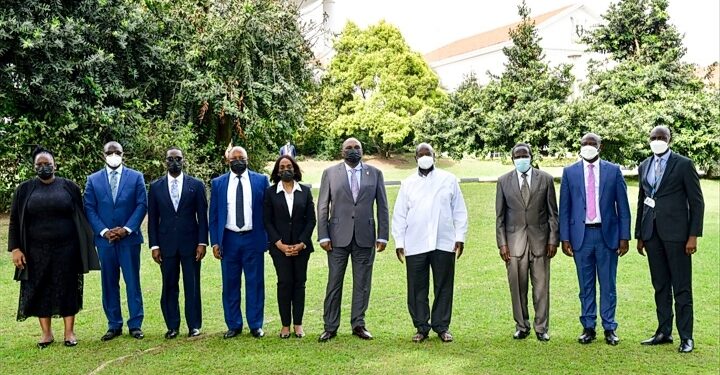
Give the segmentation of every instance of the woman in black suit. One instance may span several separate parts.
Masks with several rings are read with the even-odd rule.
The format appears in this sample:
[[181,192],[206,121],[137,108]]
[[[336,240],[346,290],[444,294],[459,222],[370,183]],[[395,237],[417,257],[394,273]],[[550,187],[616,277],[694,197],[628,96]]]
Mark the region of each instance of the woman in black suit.
[[64,346],[76,346],[77,341],[74,331],[75,316],[82,307],[83,295],[83,274],[100,268],[98,258],[93,242],[93,233],[85,217],[79,186],[71,181],[55,176],[54,158],[47,150],[37,149],[33,154],[35,170],[38,176],[20,184],[14,193],[10,215],[8,246],[15,267],[15,280],[20,281],[20,294],[17,320],[22,321],[29,317],[38,317],[42,332],[41,338],[37,345],[40,349],[48,347],[54,340],[51,325],[51,317],[62,317],[64,321]]
[[305,286],[309,256],[313,249],[311,238],[316,222],[314,205],[310,188],[299,184],[302,176],[299,166],[291,156],[283,155],[276,160],[271,176],[273,183],[264,194],[264,222],[270,245],[270,252],[277,274],[277,297],[282,326],[279,336],[284,339],[290,338],[290,324],[294,322],[294,335],[301,339],[304,335],[302,323],[305,298]]

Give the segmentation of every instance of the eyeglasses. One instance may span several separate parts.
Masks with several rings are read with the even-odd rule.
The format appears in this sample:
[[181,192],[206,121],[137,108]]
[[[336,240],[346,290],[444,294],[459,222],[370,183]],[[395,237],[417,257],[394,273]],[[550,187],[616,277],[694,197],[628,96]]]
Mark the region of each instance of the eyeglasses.
[[174,156],[176,157],[167,157],[166,160],[168,162],[181,162],[183,161],[183,157],[179,156]]
[[119,151],[107,151],[103,153],[107,156],[109,156],[115,154],[115,155],[122,156],[123,152],[118,150]]

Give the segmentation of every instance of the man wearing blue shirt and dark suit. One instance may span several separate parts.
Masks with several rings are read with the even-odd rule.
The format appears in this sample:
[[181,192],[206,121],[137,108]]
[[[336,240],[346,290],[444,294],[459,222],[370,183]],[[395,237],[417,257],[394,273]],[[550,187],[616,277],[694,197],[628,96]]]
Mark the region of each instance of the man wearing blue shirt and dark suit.
[[164,337],[170,340],[178,336],[180,323],[179,296],[179,280],[181,265],[182,269],[185,301],[185,315],[189,338],[199,336],[202,323],[202,312],[200,288],[200,279],[201,261],[205,255],[208,241],[208,222],[207,213],[208,209],[205,186],[200,180],[183,173],[184,161],[182,151],[176,148],[170,148],[166,154],[167,175],[160,178],[151,184],[148,196],[148,221],[149,243],[154,261],[160,265],[162,276],[161,310],[168,330]]
[[664,126],[657,126],[650,133],[650,146],[654,155],[642,162],[638,170],[641,183],[638,200],[635,233],[639,253],[644,256],[644,250],[647,250],[652,283],[655,293],[655,299],[658,324],[655,334],[641,343],[645,345],[655,345],[672,343],[673,297],[675,301],[675,312],[677,316],[677,329],[681,339],[681,343],[678,349],[680,353],[688,353],[694,350],[693,328],[692,267],[691,259],[697,248],[697,237],[702,237],[704,208],[704,202],[698,174],[691,160],[670,150],[668,146],[671,139],[670,130]]
[[618,345],[619,339],[615,332],[618,325],[615,319],[615,313],[617,300],[616,289],[616,277],[618,258],[627,252],[630,235],[630,215],[626,185],[619,166],[599,159],[601,140],[597,134],[589,133],[582,137],[580,154],[583,160],[564,168],[560,192],[559,218],[560,236],[563,253],[574,258],[579,283],[581,307],[580,321],[584,330],[578,340],[581,344],[588,344],[596,338],[595,330],[597,313],[596,300],[596,275],[600,285],[600,312],[606,343],[610,345]]
[[147,198],[144,179],[141,173],[122,165],[123,148],[118,142],[109,142],[104,147],[106,167],[88,177],[84,195],[84,204],[87,217],[93,229],[101,267],[102,294],[103,308],[108,320],[108,330],[100,339],[107,342],[122,334],[123,319],[121,314],[119,280],[121,270],[126,286],[129,314],[127,323],[130,335],[138,340],[145,337],[141,329],[144,313],[139,273],[140,265],[140,248],[143,238],[140,227],[147,210]]

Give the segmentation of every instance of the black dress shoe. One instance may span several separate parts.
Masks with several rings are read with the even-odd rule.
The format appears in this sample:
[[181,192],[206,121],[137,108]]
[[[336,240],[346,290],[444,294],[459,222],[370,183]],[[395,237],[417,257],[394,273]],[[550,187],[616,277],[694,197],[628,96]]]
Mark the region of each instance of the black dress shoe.
[[196,337],[200,335],[201,333],[201,331],[199,329],[195,328],[189,330],[188,337]]
[[654,335],[648,339],[645,340],[641,342],[641,345],[655,345],[668,344],[673,342],[673,340],[672,335],[667,335],[658,332]]
[[681,343],[678,350],[681,353],[689,353],[693,351],[694,349],[694,343],[693,339],[688,339],[684,340],[681,340]]
[[40,349],[44,349],[48,347],[53,343],[54,343],[54,339],[50,339],[52,340],[44,342],[39,342],[37,343],[37,347]]
[[352,334],[364,340],[372,340],[373,338],[372,334],[363,326],[358,326],[354,328]]
[[143,332],[140,328],[136,328],[134,329],[130,329],[129,333],[131,337],[132,337],[139,340],[144,338],[144,334]]
[[546,342],[550,340],[550,337],[548,333],[546,332],[542,333],[536,332],[536,336],[538,340],[542,342]]
[[64,346],[67,347],[72,347],[77,346],[78,342],[76,339],[72,339],[74,340],[65,340],[64,342]]
[[578,337],[578,342],[582,344],[588,344],[595,340],[596,338],[596,333],[594,329],[586,328],[585,327],[582,334]]
[[333,338],[337,335],[336,331],[325,331],[319,336],[318,341],[321,342],[326,342]]
[[172,329],[171,329],[167,331],[164,336],[167,339],[173,339],[177,337],[179,333],[178,330]]
[[281,332],[279,333],[279,337],[282,339],[289,339],[291,335],[291,334],[289,331],[285,333]]
[[449,331],[443,331],[438,334],[439,337],[443,343],[448,343],[453,341],[454,339],[452,335]]
[[226,332],[223,336],[224,339],[228,339],[233,338],[240,335],[242,331],[242,328],[238,329],[231,329],[227,331]]
[[609,345],[615,346],[619,344],[620,340],[618,336],[616,335],[614,330],[605,330],[604,333],[606,343]]
[[256,338],[259,338],[264,337],[265,334],[261,327],[257,329],[251,330],[250,331],[251,335]]
[[110,329],[101,337],[101,341],[108,341],[122,335],[122,330],[120,329]]
[[412,337],[412,341],[415,343],[419,343],[427,339],[428,337],[428,333],[418,332]]
[[304,331],[301,331],[299,332],[296,331],[293,333],[296,338],[301,338],[305,337],[305,335]]
[[529,336],[530,332],[529,330],[525,331],[526,330],[517,330],[513,335],[513,339],[519,340],[527,338]]

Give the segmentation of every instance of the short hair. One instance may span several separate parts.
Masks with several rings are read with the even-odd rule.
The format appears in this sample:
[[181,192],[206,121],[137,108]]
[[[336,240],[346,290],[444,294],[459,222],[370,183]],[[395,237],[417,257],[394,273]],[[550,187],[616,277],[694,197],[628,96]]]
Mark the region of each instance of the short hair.
[[433,156],[435,156],[435,152],[432,146],[424,141],[416,146],[415,152],[416,156],[420,149],[424,147],[429,149]]
[[514,158],[514,154],[515,150],[522,147],[527,149],[530,156],[532,159],[532,150],[529,144],[520,142],[518,143],[516,143],[511,150],[511,158]]
[[33,163],[34,163],[39,155],[45,155],[49,156],[52,160],[54,163],[54,156],[52,152],[40,146],[36,146],[32,153],[32,157]]
[[226,155],[226,159],[228,159],[229,160],[232,155],[236,150],[240,150],[245,156],[245,157],[249,159],[246,149],[241,146],[233,146],[227,150]]
[[299,166],[296,162],[292,156],[286,154],[281,156],[277,158],[270,176],[271,181],[276,184],[281,180],[278,175],[280,162],[284,159],[289,160],[292,165],[294,173],[293,179],[296,181],[302,181],[302,174]]

